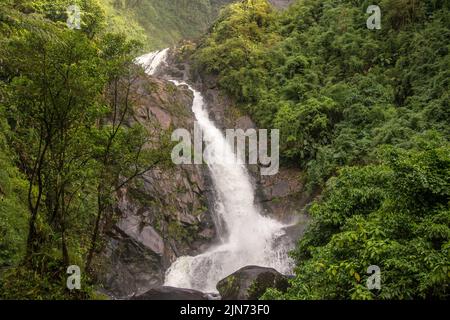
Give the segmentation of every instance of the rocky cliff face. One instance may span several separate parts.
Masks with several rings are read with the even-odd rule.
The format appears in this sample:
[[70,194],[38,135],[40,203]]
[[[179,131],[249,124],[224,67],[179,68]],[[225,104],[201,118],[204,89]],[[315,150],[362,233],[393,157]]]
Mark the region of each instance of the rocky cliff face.
[[[262,213],[289,225],[286,229],[287,237],[283,237],[281,245],[287,248],[293,248],[298,239],[302,236],[309,221],[309,217],[307,213],[308,204],[317,196],[319,192],[308,192],[305,187],[302,171],[297,168],[280,167],[278,174],[270,176],[263,176],[260,172],[262,168],[258,165],[249,165],[248,169],[251,175],[256,192],[255,200]],[[224,131],[228,129],[241,129],[246,130],[252,128],[257,129],[256,125],[249,116],[242,113],[234,101],[218,89],[216,78],[202,74],[197,74],[191,67],[189,56],[185,56],[173,49],[168,59],[168,63],[160,72],[160,76],[173,79],[174,78],[192,83],[195,87],[201,91],[208,105],[210,119],[214,120],[215,124]]]
[[[260,206],[262,211],[266,214],[286,223],[297,223],[306,224],[308,217],[305,213],[305,209],[307,206],[316,195],[306,192],[302,177],[303,175],[302,171],[296,168],[281,167],[278,174],[271,176],[264,176],[260,174],[260,167],[257,165],[251,165],[247,167],[252,176],[256,191],[256,200]],[[191,70],[189,57],[184,58],[173,49],[169,57],[169,63],[160,73],[163,77],[170,78],[175,78],[192,83],[201,91],[208,105],[210,118],[213,119],[217,126],[223,130],[228,129],[241,129],[245,130],[257,127],[250,117],[242,113],[234,101],[220,91],[217,84],[215,77],[199,74]]]
[[[207,166],[182,165],[168,168],[157,168],[146,173],[131,187],[122,189],[117,195],[116,211],[120,217],[110,230],[109,237],[101,257],[103,268],[99,274],[99,279],[108,293],[116,297],[128,297],[140,295],[163,284],[165,271],[177,257],[183,255],[195,255],[206,250],[216,239],[216,232],[213,218],[214,198]],[[176,128],[185,128],[192,132],[195,119],[191,109],[193,97],[189,90],[177,87],[166,80],[174,79],[187,81],[201,90],[208,104],[211,117],[220,128],[240,128],[244,130],[257,127],[250,118],[239,111],[234,102],[220,92],[214,78],[191,74],[189,61],[182,60],[174,49],[170,54],[168,64],[160,70],[157,76],[160,80],[147,76],[139,78],[133,88],[136,108],[130,122],[137,122],[145,128],[151,136],[160,137],[160,132],[165,130],[170,133]],[[283,246],[292,246],[304,231],[309,218],[304,210],[313,197],[305,192],[301,177],[303,172],[293,168],[280,168],[280,172],[273,176],[261,176],[259,165],[253,165],[248,167],[256,189],[256,201],[263,213],[291,225],[286,230],[289,237],[283,240]]]
[[[130,187],[122,189],[117,195],[116,213],[121,217],[111,229],[101,259],[103,267],[99,275],[100,281],[107,292],[116,297],[126,297],[140,294],[163,284],[165,271],[178,256],[199,253],[215,239],[215,231],[209,204],[213,196],[210,191],[208,177],[204,167],[198,166],[183,165],[166,168],[157,168],[146,173]],[[194,116],[191,111],[192,97],[190,91],[176,88],[173,84],[148,77],[140,77],[133,88],[136,109],[130,122],[138,122],[152,135],[159,138],[161,131],[167,130],[170,134],[172,128],[184,128],[193,131]]]
[[[281,167],[278,174],[270,176],[263,176],[260,172],[261,168],[257,165],[250,165],[248,168],[256,188],[256,200],[259,204],[261,208],[266,214],[274,217],[278,220],[288,223],[294,222],[299,220],[306,221],[307,217],[304,213],[305,206],[310,202],[312,197],[307,194],[305,187],[302,181],[302,172],[296,168]],[[257,129],[256,125],[248,116],[241,113],[234,102],[222,94],[216,86],[214,79],[210,78],[199,80],[199,85],[201,86],[210,109],[210,117],[224,129],[229,128],[242,129],[245,131],[252,128]]]
[[[302,236],[309,221],[309,217],[307,213],[308,204],[313,200],[316,194],[307,192],[302,176],[303,172],[297,168],[280,167],[278,174],[270,176],[265,176],[261,175],[261,167],[258,165],[249,165],[248,169],[250,173],[255,187],[256,195],[255,200],[262,213],[284,223],[291,226],[286,228],[287,237],[281,239],[283,247],[289,248],[293,248],[298,239]],[[247,116],[241,113],[234,102],[220,92],[213,78],[198,77],[197,80],[198,86],[202,88],[206,100],[210,109],[210,117],[225,130],[227,128],[243,129],[244,131],[251,128],[257,128],[254,122]]]

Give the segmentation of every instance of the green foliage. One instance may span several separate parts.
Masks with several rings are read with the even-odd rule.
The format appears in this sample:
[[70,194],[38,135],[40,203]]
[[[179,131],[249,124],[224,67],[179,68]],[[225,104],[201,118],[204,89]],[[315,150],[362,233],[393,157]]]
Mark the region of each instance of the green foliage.
[[5,120],[3,108],[0,105],[0,201],[0,268],[17,264],[23,256],[25,249],[26,235],[24,231],[27,227],[28,216],[24,196],[26,193],[26,181],[12,162],[12,154],[9,149],[6,139],[5,134],[9,132],[9,127]]
[[[293,254],[297,263],[296,276],[288,293],[284,294],[271,289],[266,292],[265,298],[288,299],[396,299],[429,298],[448,299],[450,214],[449,207],[449,68],[450,6],[448,1],[383,0],[372,3],[365,1],[332,1],[297,0],[287,11],[274,12],[265,0],[244,0],[226,10],[193,55],[198,71],[216,75],[221,88],[233,97],[261,128],[280,128],[282,160],[306,170],[309,187],[325,187],[324,195],[309,208],[314,220]],[[382,30],[366,29],[366,9],[369,4],[380,4],[382,12]],[[365,285],[369,265],[380,265],[382,273],[382,290],[370,292]]]
[[[324,195],[311,206],[312,224],[292,255],[297,262],[296,275],[287,294],[268,289],[264,297],[279,299],[448,299],[450,278],[450,227],[449,66],[449,1],[375,0],[383,9],[382,30],[370,31],[365,27],[367,1],[299,0],[288,10],[279,13],[265,0],[244,0],[227,7],[193,55],[196,71],[216,74],[220,87],[238,101],[241,110],[250,114],[262,128],[280,128],[282,136],[281,149],[283,161],[306,169],[309,187],[324,186]],[[2,0],[0,15],[0,266],[0,299],[83,299],[96,297],[86,277],[82,292],[70,293],[64,287],[65,269],[69,262],[89,268],[91,259],[102,243],[103,226],[114,220],[114,193],[153,166],[167,163],[165,148],[170,146],[167,136],[151,137],[141,126],[123,121],[132,115],[133,100],[129,93],[138,74],[132,60],[142,49],[136,39],[153,48],[168,46],[183,37],[195,37],[206,28],[219,7],[229,1],[83,0]],[[176,221],[169,221],[168,232],[175,238],[189,242],[197,231],[195,226],[187,228]],[[82,30],[68,30],[66,7],[76,2],[82,9]],[[382,289],[370,292],[365,285],[369,265],[381,266]],[[189,44],[181,49],[183,55],[192,52],[193,46]],[[153,149],[143,148],[156,140],[161,142]]]
[[[294,256],[297,262],[296,272],[297,276],[291,281],[292,286],[285,295],[273,290],[266,292],[265,298],[292,299],[448,299],[450,278],[450,147],[443,147],[420,152],[405,152],[392,149],[387,150],[382,164],[362,167],[347,167],[342,169],[337,177],[330,180],[325,192],[323,201],[315,204],[310,211],[315,220],[294,252]],[[381,269],[381,290],[369,291],[366,286],[367,275],[366,271],[369,265],[378,265]]]
[[[7,2],[0,10],[0,27],[4,32],[0,39],[0,150],[0,268],[8,267],[0,277],[0,299],[78,299],[95,298],[89,277],[90,263],[104,237],[104,229],[100,228],[116,218],[112,209],[117,190],[132,183],[138,177],[159,163],[164,164],[170,154],[164,148],[168,143],[165,132],[153,137],[141,125],[128,123],[134,112],[134,101],[130,94],[132,87],[143,71],[134,64],[133,60],[141,49],[139,43],[122,35],[105,33],[102,10],[95,0],[81,0],[76,2],[83,10],[81,30],[72,30],[66,26],[67,16],[65,10],[70,1],[23,0],[17,3]],[[85,268],[82,292],[73,293],[65,289],[66,269],[71,263]],[[149,148],[150,141],[155,148]]]
[[86,277],[81,278],[83,285],[80,290],[68,291],[66,284],[66,279],[65,270],[61,268],[61,262],[47,256],[42,258],[45,262],[46,269],[45,272],[32,270],[34,269],[19,267],[15,269],[11,269],[4,272],[0,278],[0,298],[7,300],[70,300],[93,299],[99,299],[103,298],[99,294],[95,293],[93,286],[84,284],[88,283]]
[[341,166],[359,163],[367,163],[374,159],[373,151],[380,145],[389,144],[412,149],[411,138],[428,130],[435,130],[448,137],[449,73],[450,56],[448,48],[449,26],[448,3],[444,1],[380,1],[383,13],[382,30],[369,31],[364,24],[367,18],[365,1],[298,1],[289,9],[281,13],[273,11],[266,0],[247,0],[233,5],[222,13],[221,17],[194,55],[198,71],[216,74],[221,87],[234,97],[262,128],[280,128],[282,136],[281,147],[283,160],[307,169],[310,186],[321,185]]
[[101,4],[106,14],[108,23],[107,27],[110,31],[123,33],[132,38],[145,43],[145,48],[148,50],[172,46],[182,39],[198,37],[205,31],[213,21],[217,14],[220,7],[231,1],[229,0],[172,0],[168,1],[154,0],[104,0]]
[[308,159],[315,157],[315,152],[320,145],[324,145],[330,142],[334,125],[341,115],[337,108],[336,104],[332,99],[324,98],[320,101],[315,98],[310,98],[301,105],[285,105],[281,106],[277,113],[274,123],[274,127],[282,130],[282,134],[281,140],[285,141],[282,151],[286,157],[293,158]]

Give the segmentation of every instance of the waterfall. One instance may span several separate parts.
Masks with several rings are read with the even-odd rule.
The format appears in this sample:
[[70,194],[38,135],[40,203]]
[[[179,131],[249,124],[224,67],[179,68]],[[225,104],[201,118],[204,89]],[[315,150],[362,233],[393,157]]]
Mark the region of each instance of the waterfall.
[[172,80],[177,85],[185,85],[193,92],[194,96],[192,109],[203,134],[206,146],[210,152],[205,155],[208,165],[216,195],[215,213],[218,220],[222,221],[226,233],[220,235],[221,243],[211,248],[200,255],[179,257],[166,272],[165,285],[169,286],[194,289],[206,292],[216,292],[216,285],[218,281],[245,266],[254,265],[274,268],[283,273],[291,272],[291,262],[287,254],[287,248],[280,239],[284,236],[284,225],[274,220],[261,215],[254,203],[254,190],[246,166],[238,163],[234,160],[236,156],[222,133],[209,118],[204,99],[200,93],[187,84]]
[[165,63],[169,50],[169,48],[166,49],[149,53],[137,58],[135,61],[138,64],[143,66],[147,74],[152,75],[157,71],[158,67]]

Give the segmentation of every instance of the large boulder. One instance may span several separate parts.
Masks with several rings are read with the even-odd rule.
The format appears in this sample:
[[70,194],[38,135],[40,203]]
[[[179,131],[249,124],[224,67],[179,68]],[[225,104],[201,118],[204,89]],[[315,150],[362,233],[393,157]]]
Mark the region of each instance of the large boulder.
[[288,279],[287,277],[281,274],[274,269],[255,266],[246,266],[220,281],[217,285],[217,289],[222,297],[222,300],[254,300],[258,299],[263,295],[267,288],[275,288],[283,292],[285,292],[289,286]]
[[165,286],[154,288],[140,295],[132,297],[131,300],[208,300],[210,299],[208,295],[199,291],[188,289],[177,288]]
[[97,272],[99,281],[107,294],[113,298],[119,298],[121,299],[136,295],[142,294],[151,288],[162,285],[164,281],[164,275],[165,269],[163,268],[162,257],[143,244],[137,241],[115,226],[109,233],[109,237],[104,249],[101,257],[103,262]]

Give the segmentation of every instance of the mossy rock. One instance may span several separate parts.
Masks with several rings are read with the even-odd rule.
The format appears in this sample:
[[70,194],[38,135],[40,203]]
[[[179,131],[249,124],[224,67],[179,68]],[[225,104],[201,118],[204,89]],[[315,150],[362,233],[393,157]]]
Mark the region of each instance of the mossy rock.
[[268,288],[275,288],[282,292],[286,292],[287,288],[289,287],[288,278],[278,272],[274,269],[255,266],[248,266],[239,270],[227,277],[221,280],[216,286],[223,300],[257,300],[263,295]]

